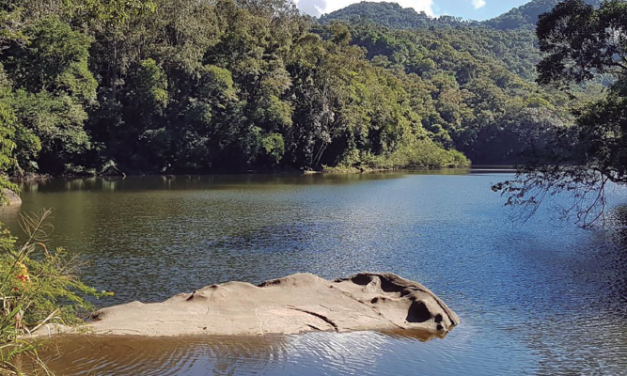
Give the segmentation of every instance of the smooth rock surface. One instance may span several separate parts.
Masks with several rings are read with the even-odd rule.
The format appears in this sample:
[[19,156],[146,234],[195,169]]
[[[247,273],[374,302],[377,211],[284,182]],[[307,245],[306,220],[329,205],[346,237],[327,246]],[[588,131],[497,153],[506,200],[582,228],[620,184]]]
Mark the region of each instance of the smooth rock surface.
[[3,192],[7,201],[7,202],[2,205],[3,206],[17,206],[22,205],[22,200],[20,196],[16,193],[13,191],[8,189],[4,189]]
[[299,274],[265,282],[258,286],[240,282],[232,282],[207,287],[190,294],[180,294],[160,303],[145,304],[138,302],[102,309],[94,314],[94,319],[89,325],[96,334],[109,335],[173,336],[180,335],[244,335],[293,334],[314,331],[348,331],[398,329],[402,330],[417,329],[444,334],[460,323],[458,316],[430,291],[419,283],[406,280],[393,274],[362,273],[346,279],[329,281],[311,274]]

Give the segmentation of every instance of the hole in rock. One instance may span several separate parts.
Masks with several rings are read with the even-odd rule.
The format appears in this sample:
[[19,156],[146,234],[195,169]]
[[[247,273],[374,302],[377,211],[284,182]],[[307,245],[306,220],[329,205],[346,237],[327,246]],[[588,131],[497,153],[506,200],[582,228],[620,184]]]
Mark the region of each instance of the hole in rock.
[[429,310],[425,304],[421,301],[417,301],[412,303],[408,311],[408,314],[406,320],[407,322],[418,323],[422,323],[428,321],[432,316]]

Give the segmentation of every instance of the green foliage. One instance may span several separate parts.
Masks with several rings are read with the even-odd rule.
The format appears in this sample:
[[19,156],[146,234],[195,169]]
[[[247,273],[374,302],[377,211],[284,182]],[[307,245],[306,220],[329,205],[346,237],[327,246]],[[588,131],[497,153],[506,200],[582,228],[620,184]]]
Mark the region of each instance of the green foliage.
[[16,145],[14,141],[15,137],[14,125],[15,117],[10,106],[0,101],[0,170],[5,171],[13,165],[13,160],[12,155]]
[[168,104],[169,94],[167,90],[167,78],[162,68],[158,66],[155,60],[148,59],[141,62],[137,72],[135,91],[131,95],[137,100],[137,104],[140,116],[143,117],[152,113],[160,113],[164,111]]
[[601,73],[610,73],[619,74],[627,72],[627,39],[625,32],[627,21],[627,3],[617,0],[605,1],[598,10],[581,0],[567,0],[555,7],[553,11],[540,17],[537,30],[540,41],[540,48],[546,55],[538,66],[540,72],[539,81],[544,84],[553,83],[580,83],[594,78]]
[[389,2],[360,2],[334,12],[320,16],[320,23],[327,24],[337,20],[356,22],[367,20],[373,21],[379,25],[396,29],[408,29],[455,26],[469,24],[470,22],[464,21],[460,18],[448,16],[441,16],[437,18],[433,18],[422,12],[418,13],[412,8],[403,8],[400,4]]
[[84,128],[84,122],[88,119],[87,107],[95,103],[97,83],[88,67],[89,51],[91,39],[79,32],[74,31],[57,16],[49,16],[35,22],[23,30],[29,41],[28,46],[14,45],[5,51],[3,58],[6,71],[16,92],[7,94],[16,118],[16,140],[17,148],[15,154],[20,169],[35,171],[38,166],[49,172],[63,172],[62,166],[73,158],[89,149],[90,139]]
[[5,52],[5,68],[17,87],[33,92],[45,91],[58,95],[62,93],[73,97],[82,103],[94,102],[97,83],[88,68],[89,50],[91,43],[91,39],[82,33],[73,31],[71,27],[54,15],[43,19],[26,28],[23,33],[28,37],[29,42],[27,47],[16,46]]
[[4,315],[9,314],[15,307],[19,307],[20,321],[16,326],[18,329],[31,330],[44,323],[60,323],[68,326],[81,322],[77,315],[81,312],[87,312],[93,308],[83,297],[88,296],[98,297],[111,294],[105,292],[101,293],[83,284],[78,278],[78,273],[81,263],[78,258],[69,257],[64,249],[49,250],[44,244],[51,226],[47,222],[51,213],[48,209],[37,215],[23,215],[21,224],[27,240],[21,244],[4,229],[0,243],[0,295],[4,300]]
[[4,204],[5,199],[4,194],[4,189],[9,189],[17,192],[17,186],[9,182],[7,177],[8,172],[12,170],[16,163],[14,153],[18,145],[15,141],[20,138],[16,136],[17,129],[17,120],[11,104],[11,91],[2,67],[0,64],[0,204]]
[[541,49],[547,54],[538,66],[540,83],[557,84],[563,88],[568,88],[587,80],[593,80],[601,73],[608,73],[617,78],[604,99],[583,105],[572,112],[577,118],[574,125],[560,129],[553,136],[544,139],[550,146],[541,153],[537,153],[532,161],[521,168],[516,179],[498,185],[493,188],[509,196],[508,204],[523,208],[526,213],[533,213],[545,198],[567,191],[573,202],[563,209],[563,216],[574,215],[580,225],[589,226],[603,217],[605,205],[605,188],[609,182],[627,184],[627,110],[627,46],[626,31],[627,3],[616,0],[604,1],[598,9],[580,0],[568,0],[558,4],[551,12],[541,16],[537,28]]
[[[484,22],[483,24],[490,27],[501,30],[518,29],[534,29],[537,21],[542,14],[549,12],[563,0],[533,0],[496,18]],[[600,5],[603,0],[586,0],[586,3],[596,6]]]
[[[534,35],[527,31],[507,32],[471,27],[464,27],[406,31],[378,28],[368,23],[352,24],[353,44],[365,48],[369,59],[378,66],[380,62],[402,80],[404,88],[410,93],[410,102],[429,138],[445,146],[453,147],[467,155],[475,163],[516,163],[524,160],[528,152],[543,145],[539,140],[551,133],[556,128],[572,122],[565,107],[586,101],[586,96],[570,98],[553,90],[541,89],[531,81],[536,76],[534,63],[540,60],[539,52],[534,46]],[[534,115],[533,109],[539,109],[543,116]]]
[[154,1],[149,0],[77,0],[75,1],[65,1],[63,5],[65,5],[65,10],[76,17],[81,16],[90,20],[94,20],[105,23],[116,24],[126,22],[134,17],[153,12],[157,9]]
[[[473,26],[498,30],[533,30],[540,15],[552,10],[562,0],[531,0],[523,5],[513,9],[495,18],[480,22],[449,16],[430,17],[423,12],[419,13],[412,8],[403,8],[399,4],[390,2],[361,2],[347,7],[320,17],[320,23],[325,24],[340,20],[359,23],[365,20],[372,21],[378,25],[394,29],[425,29],[434,28],[441,29]],[[598,7],[603,0],[586,0],[587,3]]]
[[87,119],[87,114],[84,108],[67,95],[57,96],[47,92],[29,93],[24,90],[20,90],[15,93],[13,100],[13,106],[21,125],[19,130],[20,136],[18,143],[19,147],[17,155],[20,166],[25,168],[38,160],[43,163],[42,167],[48,171],[61,172],[58,168],[60,163],[70,160],[72,155],[81,153],[90,147],[90,140],[82,125]]
[[0,47],[14,42],[24,42],[25,38],[23,34],[19,29],[19,25],[21,20],[21,14],[19,10],[13,9],[9,11],[5,9],[0,9]]
[[284,140],[282,135],[277,133],[271,133],[262,139],[261,143],[266,156],[270,161],[271,165],[278,165],[283,157],[285,150],[285,145]]
[[0,296],[2,303],[0,310],[0,368],[16,369],[10,364],[16,355],[34,350],[33,345],[19,339],[20,335],[28,334],[47,324],[75,325],[82,322],[78,316],[83,312],[87,312],[93,308],[84,298],[88,296],[99,297],[111,294],[106,292],[99,292],[83,284],[78,278],[80,262],[77,258],[70,258],[63,249],[49,250],[44,244],[49,227],[46,221],[51,211],[44,211],[39,215],[24,216],[21,223],[27,239],[20,244],[5,228],[0,235]]
[[[366,165],[443,167],[468,163],[453,150],[458,150],[477,163],[519,162],[527,149],[543,146],[540,140],[556,128],[547,122],[555,120],[559,127],[571,122],[567,107],[581,104],[589,98],[575,89],[576,98],[535,85],[535,64],[541,60],[536,37],[527,27],[503,32],[478,23],[447,17],[432,18],[390,3],[357,3],[317,21],[300,14],[292,2],[285,0],[255,1],[120,0],[28,1],[9,0],[0,16],[0,60],[6,72],[0,104],[6,126],[4,156],[1,168],[6,172],[91,173],[114,161],[117,170],[132,173],[204,173],[220,171],[319,169],[323,166],[358,166]],[[535,0],[521,11],[531,17],[550,2]],[[609,74],[601,83],[612,81]]]
[[540,72],[539,81],[546,84],[557,83],[567,87],[571,83],[579,83],[586,80],[593,80],[598,73],[609,73],[618,78],[605,98],[587,105],[575,112],[578,117],[576,124],[567,134],[560,137],[561,162],[575,164],[596,170],[609,179],[616,182],[627,182],[627,176],[625,148],[627,140],[624,135],[627,130],[627,114],[625,110],[627,99],[627,41],[625,35],[627,24],[627,3],[616,0],[605,1],[598,10],[580,0],[569,0],[560,4],[550,13],[541,16],[537,30],[541,48],[547,55],[538,66]]

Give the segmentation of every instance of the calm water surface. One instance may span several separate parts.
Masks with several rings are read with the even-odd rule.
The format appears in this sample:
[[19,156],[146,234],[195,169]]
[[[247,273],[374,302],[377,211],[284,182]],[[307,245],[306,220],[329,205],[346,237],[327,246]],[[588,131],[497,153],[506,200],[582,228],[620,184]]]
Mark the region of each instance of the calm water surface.
[[[82,254],[92,265],[84,270],[86,281],[100,289],[114,290],[117,296],[95,303],[102,306],[135,300],[158,301],[182,292],[233,279],[255,283],[297,272],[312,272],[327,278],[341,277],[364,270],[393,272],[426,284],[460,315],[463,323],[444,339],[428,341],[392,333],[320,333],[297,336],[257,338],[184,338],[157,340],[114,338],[102,340],[61,340],[46,354],[54,371],[68,375],[410,375],[627,375],[627,231],[609,227],[587,230],[552,219],[545,211],[526,224],[512,222],[502,200],[489,186],[512,176],[485,172],[477,173],[363,175],[339,176],[241,176],[59,180],[23,187],[23,208],[9,208],[0,215],[0,219],[16,230],[18,213],[54,208],[52,243]],[[618,190],[612,193],[616,200],[627,201],[627,195]]]

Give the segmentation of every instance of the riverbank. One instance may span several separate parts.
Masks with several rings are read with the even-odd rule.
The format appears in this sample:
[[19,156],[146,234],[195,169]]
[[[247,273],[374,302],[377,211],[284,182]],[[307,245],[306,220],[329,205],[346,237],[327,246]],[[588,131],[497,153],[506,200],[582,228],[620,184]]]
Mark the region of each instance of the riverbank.
[[326,168],[322,170],[272,170],[268,171],[262,170],[252,170],[241,172],[216,172],[205,174],[143,174],[139,173],[135,174],[117,175],[86,175],[82,174],[40,175],[31,175],[27,178],[13,177],[9,179],[16,184],[21,184],[44,183],[57,178],[66,179],[112,178],[122,179],[130,177],[161,177],[168,178],[187,177],[210,176],[234,176],[257,175],[298,176],[323,175],[345,175],[376,174],[395,173],[423,171],[433,172],[442,171],[454,171],[470,169],[470,166],[461,166],[459,167],[433,168],[358,168],[354,167],[350,168],[343,167],[331,168]]
[[385,160],[367,164],[340,164],[336,166],[323,165],[320,169],[293,169],[289,168],[275,169],[224,171],[207,171],[192,174],[180,173],[146,173],[139,171],[132,171],[122,170],[115,166],[110,166],[99,173],[65,173],[57,175],[30,173],[14,176],[8,178],[15,183],[33,183],[44,182],[54,178],[80,178],[113,177],[123,178],[137,176],[164,176],[168,177],[185,176],[230,175],[268,174],[279,175],[306,175],[329,174],[356,174],[379,173],[406,171],[433,171],[472,168],[472,163],[461,155],[454,153],[452,158],[444,164],[434,162],[422,164],[410,163],[406,161],[398,162]]

